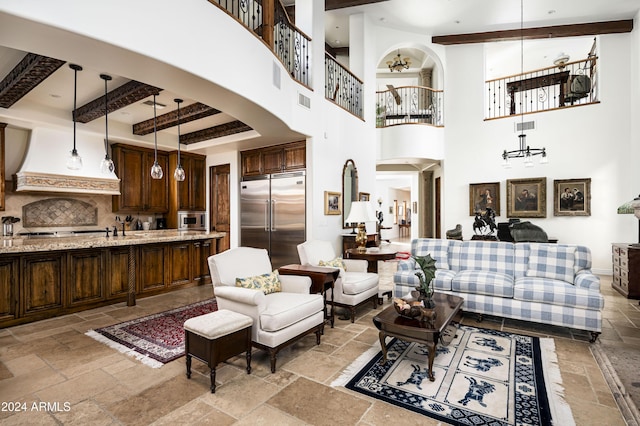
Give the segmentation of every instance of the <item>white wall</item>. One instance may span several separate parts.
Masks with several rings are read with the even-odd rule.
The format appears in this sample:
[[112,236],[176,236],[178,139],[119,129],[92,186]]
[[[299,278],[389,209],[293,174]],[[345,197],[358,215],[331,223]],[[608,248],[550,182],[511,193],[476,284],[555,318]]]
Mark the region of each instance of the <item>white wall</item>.
[[[546,219],[529,219],[562,243],[584,244],[592,250],[594,271],[601,273],[611,273],[611,242],[634,242],[637,234],[637,219],[616,214],[616,207],[633,197],[638,188],[630,183],[630,177],[638,175],[632,166],[631,152],[637,148],[631,149],[631,99],[629,85],[632,75],[638,76],[637,63],[633,74],[630,57],[633,36],[629,34],[605,35],[599,38],[599,90],[601,103],[593,105],[531,115],[526,118],[536,120],[537,130],[527,133],[528,144],[533,147],[546,147],[550,164],[525,168],[514,161],[511,169],[502,169],[500,153],[505,149],[517,148],[517,136],[514,132],[512,119],[484,121],[482,105],[484,82],[483,67],[468,64],[483,64],[483,45],[448,46],[446,50],[445,113],[445,132],[446,158],[443,169],[443,229],[451,229],[458,223],[462,224],[464,238],[469,239],[472,234],[472,218],[468,215],[469,183],[500,181],[501,185],[501,215],[496,221],[506,221],[506,180],[511,179],[542,177],[547,178]],[[591,178],[591,217],[553,217],[553,179]]]

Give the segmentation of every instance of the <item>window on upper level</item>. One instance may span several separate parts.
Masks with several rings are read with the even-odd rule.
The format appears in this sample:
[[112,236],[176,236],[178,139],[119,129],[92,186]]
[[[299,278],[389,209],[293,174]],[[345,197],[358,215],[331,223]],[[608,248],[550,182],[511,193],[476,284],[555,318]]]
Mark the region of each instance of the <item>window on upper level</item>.
[[493,119],[594,103],[598,103],[598,58],[595,37],[576,37],[574,38],[563,38],[492,43],[485,45],[485,119]]

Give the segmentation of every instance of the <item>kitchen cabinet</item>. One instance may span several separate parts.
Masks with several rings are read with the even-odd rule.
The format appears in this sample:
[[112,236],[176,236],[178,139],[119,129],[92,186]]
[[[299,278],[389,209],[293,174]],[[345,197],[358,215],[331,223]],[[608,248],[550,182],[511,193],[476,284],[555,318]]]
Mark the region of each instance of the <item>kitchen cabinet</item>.
[[25,315],[45,314],[51,316],[62,310],[63,306],[64,265],[65,253],[61,252],[49,252],[24,256],[22,269],[24,272],[22,279],[22,285],[21,292],[23,296],[23,305],[22,310]]
[[305,141],[300,141],[287,144],[245,151],[241,152],[242,176],[253,176],[303,170],[306,168],[306,145]]
[[138,292],[142,293],[151,291],[162,290],[165,286],[165,250],[166,244],[152,244],[141,246],[140,249],[138,267],[138,273],[139,283]]
[[171,152],[169,155],[169,169],[167,173],[170,173],[169,186],[169,211],[167,217],[167,224],[168,228],[177,228],[177,211],[206,211],[206,157],[201,155],[186,153],[181,153],[181,161],[185,174],[185,180],[181,182],[175,181],[173,174],[177,165],[177,152]]
[[168,271],[170,275],[168,282],[168,286],[177,286],[187,284],[191,282],[193,256],[191,252],[192,244],[188,242],[182,243],[174,243],[168,245],[169,266]]
[[169,172],[169,162],[167,153],[158,152],[157,156],[158,162],[163,169],[164,175],[162,179],[152,179],[150,173],[151,168],[155,160],[154,150],[119,144],[113,144],[112,149],[112,155],[115,167],[115,173],[121,179],[120,188],[121,195],[114,195],[112,199],[112,211],[117,212],[167,213],[169,209],[168,200],[169,193],[168,178],[174,172]]
[[640,247],[635,247],[628,244],[620,243],[613,243],[612,248],[613,278],[612,287],[627,298],[640,298]]
[[[207,258],[215,252],[215,241],[222,236],[214,234],[206,237],[180,236],[176,240],[139,242],[129,245],[120,245],[121,239],[112,238],[101,241],[115,244],[99,247],[86,248],[86,241],[79,242],[80,247],[74,248],[4,253],[0,254],[0,328],[16,325],[124,301],[158,294],[186,287],[211,283]],[[44,240],[43,247],[49,248],[57,243]]]
[[106,258],[107,270],[109,271],[106,277],[106,299],[122,298],[127,296],[129,285],[129,277],[132,265],[129,264],[129,257],[130,247],[125,246],[123,247],[110,248],[107,252]]
[[5,211],[5,129],[7,125],[6,123],[0,123],[0,211]]
[[12,320],[16,318],[18,314],[18,304],[19,272],[19,257],[5,257],[7,256],[0,258],[0,321]]
[[105,266],[105,258],[103,250],[95,249],[91,250],[84,250],[70,251],[68,254],[68,266],[66,276],[67,282],[68,306],[74,306],[101,301],[105,298],[104,283],[106,273]]
[[192,272],[192,281],[200,285],[211,283],[211,277],[208,262],[209,256],[216,254],[215,245],[213,240],[205,240],[192,243],[193,252],[192,253],[193,257],[192,264],[193,271]]

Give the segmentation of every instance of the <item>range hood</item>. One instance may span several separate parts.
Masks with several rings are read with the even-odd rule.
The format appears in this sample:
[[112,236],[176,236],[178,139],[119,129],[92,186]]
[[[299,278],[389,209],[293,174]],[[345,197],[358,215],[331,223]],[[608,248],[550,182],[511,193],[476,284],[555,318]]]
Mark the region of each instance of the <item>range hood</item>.
[[66,168],[66,162],[73,145],[73,132],[47,128],[35,128],[31,132],[25,155],[21,166],[15,177],[15,192],[47,192],[120,195],[120,181],[114,173],[105,174],[100,171],[100,164],[104,156],[104,138],[91,134],[77,134],[76,144],[77,150],[83,161],[83,167],[79,170],[71,170]]

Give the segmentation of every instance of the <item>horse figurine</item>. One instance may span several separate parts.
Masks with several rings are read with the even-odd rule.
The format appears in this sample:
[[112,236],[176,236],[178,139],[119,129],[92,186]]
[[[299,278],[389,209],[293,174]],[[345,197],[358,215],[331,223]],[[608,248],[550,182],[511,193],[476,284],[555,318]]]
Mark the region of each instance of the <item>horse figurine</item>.
[[473,225],[474,233],[482,235],[493,235],[497,228],[495,221],[495,212],[490,208],[486,208],[485,213],[476,212],[474,221]]

